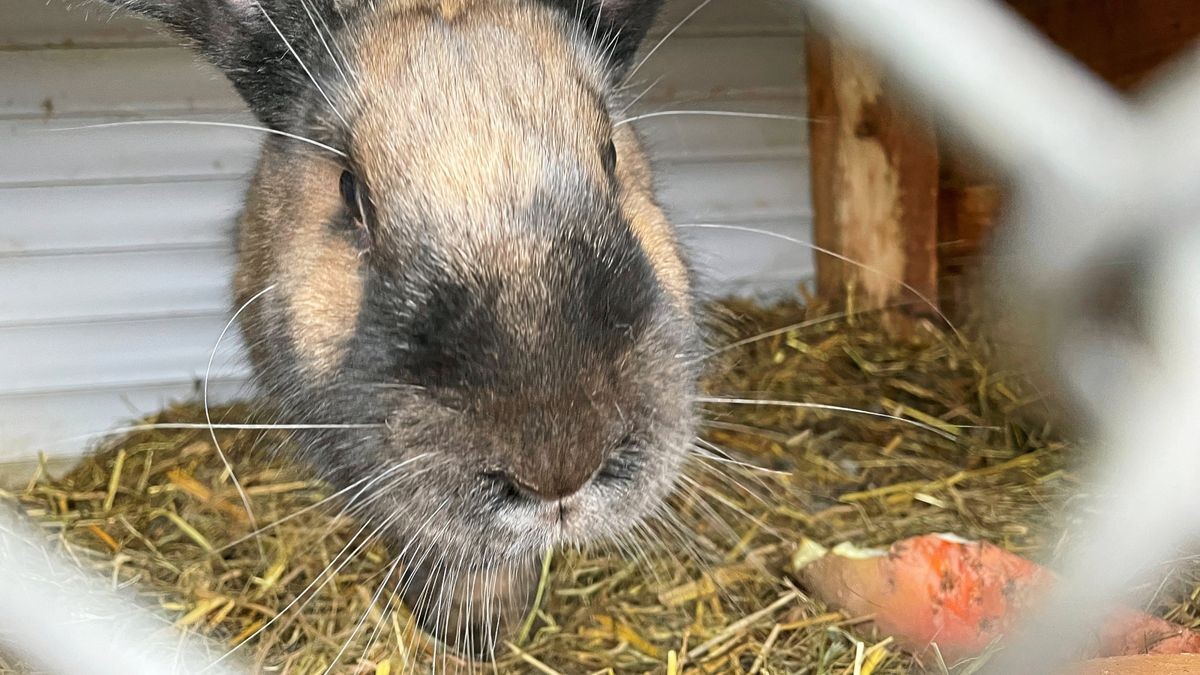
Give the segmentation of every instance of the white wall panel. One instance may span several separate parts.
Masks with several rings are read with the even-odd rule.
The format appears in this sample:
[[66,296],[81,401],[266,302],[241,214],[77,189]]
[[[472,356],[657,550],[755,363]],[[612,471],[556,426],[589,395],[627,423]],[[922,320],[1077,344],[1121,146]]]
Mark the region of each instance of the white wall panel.
[[[0,396],[0,436],[6,443],[19,447],[35,448],[52,460],[78,456],[80,449],[103,439],[101,433],[156,412],[173,402],[197,397],[198,383],[175,379],[166,384],[122,385],[114,387],[93,386],[84,390],[20,395]],[[252,391],[241,377],[211,379],[209,385],[210,398],[218,400],[244,395]],[[34,455],[9,453],[0,462],[0,485],[11,483],[11,473],[26,472]]]
[[147,47],[143,48],[18,50],[0,52],[0,72],[5,74],[5,89],[0,95],[0,116],[69,116],[98,111],[141,113],[148,111],[238,111],[241,107],[228,81],[213,69],[201,64],[190,52],[174,47]]
[[[159,125],[63,131],[51,129],[125,120],[166,119],[252,123],[223,77],[145,23],[88,3],[69,12],[59,0],[0,0],[0,460],[30,458],[39,450],[66,457],[83,446],[54,442],[108,427],[190,393],[227,318],[232,225],[260,137],[257,133],[196,126]],[[638,122],[656,164],[663,203],[677,221],[747,226],[808,239],[810,221],[805,121],[664,113]],[[647,90],[633,112],[714,111],[804,116],[802,23],[781,0],[713,0],[661,47],[629,83],[631,93]],[[808,252],[759,234],[726,230],[684,230],[710,292],[783,290],[812,273]],[[234,391],[244,373],[235,336],[221,349],[218,394]],[[670,1],[662,25],[650,34],[653,43],[701,0]]]
[[[10,4],[3,15],[9,24],[0,33],[0,47],[55,47],[153,45],[173,44],[174,40],[153,26],[94,2],[81,2],[68,9],[62,2],[34,0],[4,0]],[[745,2],[718,0],[706,6],[676,32],[677,37],[702,36],[795,35],[801,33],[801,24],[796,17],[797,8],[783,0],[758,0]],[[648,36],[651,41],[657,39],[686,16],[699,3],[695,2],[670,2],[664,9],[661,24]]]
[[676,103],[697,100],[735,100],[739,98],[769,95],[777,97],[795,97],[803,91],[803,42],[793,37],[734,37],[730,38],[695,38],[666,43],[630,80],[631,89],[639,93],[657,80],[658,84],[649,89],[641,100],[649,104]]
[[813,272],[811,266],[797,266],[796,259],[811,257],[811,250],[802,244],[791,243],[770,234],[778,234],[807,242],[807,236],[797,234],[797,222],[808,222],[804,219],[791,218],[777,219],[767,218],[760,220],[744,220],[736,223],[741,229],[721,229],[680,227],[681,238],[690,251],[702,285],[710,293],[794,293],[798,282],[811,279]]
[[[6,151],[0,154],[0,187],[9,186],[99,182],[114,184],[189,177],[229,177],[245,175],[254,163],[259,132],[188,125],[147,125],[89,128],[76,128],[111,122],[113,118],[85,118],[68,121],[23,119],[0,121],[0,140]],[[195,115],[195,120],[218,120],[227,118]],[[112,189],[113,197],[120,197],[120,189]]]
[[[804,122],[790,119],[780,120],[697,115],[666,115],[644,119],[636,124],[656,165],[665,161],[680,160],[783,158],[801,160],[807,157]],[[739,111],[775,113],[781,109],[787,112],[802,110],[805,104],[803,98],[788,102],[773,100],[740,100],[735,107]],[[710,103],[690,104],[686,108],[693,110],[713,109],[723,110],[734,106]]]
[[[79,391],[94,387],[137,386],[147,383],[188,382],[202,375],[217,338],[227,321],[223,314],[194,317],[168,317],[130,321],[89,321],[66,326],[54,324],[0,328],[0,397],[16,394],[31,394],[49,391]],[[231,333],[221,345],[221,373],[242,372],[241,367],[225,365],[239,345],[238,337]]]
[[803,223],[802,218],[807,218],[810,210],[807,192],[793,189],[797,182],[807,181],[807,172],[799,160],[771,160],[692,162],[674,164],[659,177],[659,194],[673,221],[678,223],[695,222],[734,222],[751,219],[795,217],[798,229]]
[[68,183],[37,187],[8,188],[0,192],[0,255],[55,252],[142,249],[158,246],[227,246],[232,232],[232,222],[245,188],[242,179],[125,184],[116,189],[110,184],[83,185]]
[[170,39],[152,25],[94,2],[75,3],[75,7],[69,9],[64,2],[35,0],[3,0],[6,5],[2,15],[6,23],[0,33],[0,47],[75,47],[101,45],[160,44],[169,43]]
[[[90,318],[133,318],[171,314],[219,313],[228,308],[226,298],[235,258],[226,247],[214,248],[155,249],[136,251],[10,257],[0,264],[0,288],[19,290],[0,295],[0,328],[17,324],[82,322]],[[159,279],[160,283],[145,283],[148,278]]]

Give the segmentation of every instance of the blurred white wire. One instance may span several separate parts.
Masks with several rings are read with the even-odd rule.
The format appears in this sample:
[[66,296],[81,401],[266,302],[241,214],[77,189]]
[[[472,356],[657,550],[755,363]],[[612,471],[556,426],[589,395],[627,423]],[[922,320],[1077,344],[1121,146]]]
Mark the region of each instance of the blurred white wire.
[[[1093,517],[1072,533],[1075,544],[1062,561],[1063,583],[1038,616],[987,667],[996,674],[1054,673],[1077,653],[1113,604],[1126,599],[1134,579],[1200,533],[1200,399],[1200,198],[1200,67],[1182,68],[1143,105],[1132,105],[1064,56],[999,3],[982,0],[926,0],[900,3],[893,0],[804,0],[815,17],[872,54],[965,141],[990,158],[1016,189],[1014,208],[1002,228],[1001,264],[992,267],[993,284],[1007,290],[1009,310],[1041,330],[1042,346],[1093,421],[1096,505]],[[1094,321],[1087,294],[1098,263],[1115,251],[1143,251],[1142,287],[1127,289],[1143,306],[1145,321],[1138,339]]]
[[188,637],[125,594],[113,589],[99,578],[85,572],[45,545],[50,536],[32,525],[8,506],[0,506],[0,643],[8,656],[24,657],[30,665],[52,673],[111,675],[190,673],[233,674],[223,667],[208,667],[216,658],[199,638]]
[[[1123,598],[1132,578],[1198,532],[1200,461],[1200,346],[1200,133],[1200,67],[1184,67],[1144,105],[1131,104],[1064,57],[998,3],[985,0],[800,0],[824,20],[874,54],[954,129],[1005,172],[1017,189],[1015,209],[1003,229],[1005,269],[993,270],[1017,307],[1027,309],[1029,321],[1043,327],[1044,345],[1092,415],[1096,459],[1104,462],[1095,485],[1103,506],[1077,533],[1079,544],[1064,558],[1064,584],[1042,614],[989,666],[994,673],[1048,673],[1073,655],[1109,605]],[[40,543],[46,536],[3,508],[0,518],[0,641],[46,669],[67,673],[149,673],[230,672],[206,667],[213,657],[199,644],[188,643],[131,600],[84,574]],[[1110,250],[1136,246],[1151,252],[1144,287],[1136,289],[1148,312],[1142,341],[1102,331],[1089,319],[1084,298],[1095,262]]]

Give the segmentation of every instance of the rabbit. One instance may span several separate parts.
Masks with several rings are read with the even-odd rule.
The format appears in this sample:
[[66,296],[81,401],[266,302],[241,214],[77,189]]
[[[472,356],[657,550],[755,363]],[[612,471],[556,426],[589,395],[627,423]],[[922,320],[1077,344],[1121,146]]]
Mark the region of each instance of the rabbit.
[[672,225],[656,201],[649,161],[625,113],[622,84],[662,0],[109,0],[165,24],[225,73],[267,133],[238,223],[234,299],[257,385],[286,423],[321,427],[296,430],[295,455],[335,487],[374,483],[358,502],[366,528],[388,543],[403,564],[398,593],[425,631],[465,656],[488,657],[531,606],[543,552],[553,547],[583,546],[621,536],[661,507],[675,484],[693,434],[702,337],[692,268]]

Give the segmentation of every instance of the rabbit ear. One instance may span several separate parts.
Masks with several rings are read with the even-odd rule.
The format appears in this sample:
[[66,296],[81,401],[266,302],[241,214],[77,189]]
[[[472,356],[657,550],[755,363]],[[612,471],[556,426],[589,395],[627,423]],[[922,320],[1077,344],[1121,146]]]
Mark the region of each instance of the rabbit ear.
[[305,93],[305,84],[311,80],[299,63],[303,60],[311,73],[316,73],[320,53],[311,47],[320,44],[314,23],[309,17],[319,15],[325,20],[321,27],[334,29],[341,24],[341,18],[332,0],[191,0],[105,0],[113,4],[158,21],[186,39],[198,51],[225,73],[256,115],[269,125],[278,126],[284,122],[282,116],[290,100]]
[[663,0],[554,0],[568,11],[571,16],[581,16],[588,35],[594,35],[598,46],[610,56],[618,75],[623,75],[628,68],[633,57],[658,15]]

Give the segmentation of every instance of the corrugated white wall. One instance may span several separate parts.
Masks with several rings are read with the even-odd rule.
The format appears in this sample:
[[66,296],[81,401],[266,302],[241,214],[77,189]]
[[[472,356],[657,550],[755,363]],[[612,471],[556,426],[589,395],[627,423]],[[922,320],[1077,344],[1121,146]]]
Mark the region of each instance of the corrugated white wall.
[[[225,79],[143,22],[88,6],[68,11],[63,3],[40,0],[0,0],[0,461],[29,458],[39,451],[66,458],[84,445],[60,440],[99,431],[193,391],[229,313],[227,286],[232,261],[230,231],[258,138],[253,134],[204,127],[150,126],[64,131],[55,129],[131,119],[247,120]],[[810,230],[805,125],[800,122],[683,115],[657,117],[640,123],[658,163],[662,197],[676,221],[747,225],[808,238]],[[656,52],[637,76],[635,87],[658,83],[641,99],[636,111],[719,110],[804,114],[801,26],[793,11],[772,0],[714,0]],[[785,289],[812,272],[809,252],[760,235],[706,229],[688,234],[713,290]],[[223,394],[236,391],[242,378],[234,336],[218,358],[216,390]],[[672,1],[653,42],[701,1]]]

